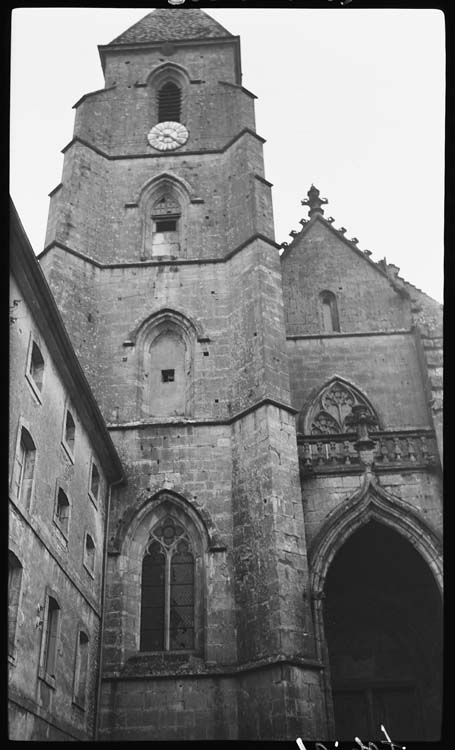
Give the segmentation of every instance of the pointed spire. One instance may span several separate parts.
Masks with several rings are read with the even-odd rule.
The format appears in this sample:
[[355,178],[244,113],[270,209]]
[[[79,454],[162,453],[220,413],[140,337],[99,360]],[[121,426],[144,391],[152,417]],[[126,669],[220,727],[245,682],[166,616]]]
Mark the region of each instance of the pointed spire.
[[112,45],[124,44],[147,43],[191,39],[230,37],[233,35],[202,10],[191,8],[177,8],[159,8],[151,12],[112,41]]
[[302,200],[300,205],[307,205],[310,209],[308,213],[311,218],[315,214],[323,215],[324,211],[321,206],[328,203],[328,200],[325,198],[320,198],[320,191],[312,184],[310,189],[307,193],[308,198]]

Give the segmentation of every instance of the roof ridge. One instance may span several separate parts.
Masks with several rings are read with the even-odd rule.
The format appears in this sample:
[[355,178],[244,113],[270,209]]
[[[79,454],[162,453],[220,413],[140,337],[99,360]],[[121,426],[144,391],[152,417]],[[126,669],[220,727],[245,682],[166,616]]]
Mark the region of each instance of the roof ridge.
[[130,44],[138,43],[176,41],[187,39],[220,38],[234,36],[200,8],[156,8],[124,31],[107,45]]

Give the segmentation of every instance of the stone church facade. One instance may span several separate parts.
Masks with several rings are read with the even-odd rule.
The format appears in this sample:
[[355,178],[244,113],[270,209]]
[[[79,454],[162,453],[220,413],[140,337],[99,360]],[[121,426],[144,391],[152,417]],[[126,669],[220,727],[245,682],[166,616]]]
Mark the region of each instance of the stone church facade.
[[326,201],[312,185],[307,194],[308,217],[284,248],[274,241],[271,184],[265,179],[261,137],[255,132],[254,95],[241,85],[240,41],[200,9],[157,9],[100,50],[106,86],[77,101],[74,137],[64,150],[63,181],[52,191],[46,245],[39,261],[123,468],[124,480],[112,477],[102,569],[99,689],[93,696],[97,740],[206,739],[381,739],[381,722],[396,739],[436,739],[440,735],[442,688],[442,307],[399,276],[396,265],[374,262],[323,213]]

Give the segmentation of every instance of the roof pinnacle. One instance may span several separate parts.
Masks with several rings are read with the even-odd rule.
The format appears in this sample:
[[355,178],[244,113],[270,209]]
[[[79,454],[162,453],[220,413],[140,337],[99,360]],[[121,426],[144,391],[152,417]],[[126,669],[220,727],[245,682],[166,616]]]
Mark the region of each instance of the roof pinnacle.
[[323,215],[324,211],[321,206],[328,203],[328,200],[325,198],[320,198],[320,191],[312,184],[310,189],[307,193],[308,198],[306,198],[301,201],[301,205],[309,206],[309,211],[308,213],[310,217],[316,214]]

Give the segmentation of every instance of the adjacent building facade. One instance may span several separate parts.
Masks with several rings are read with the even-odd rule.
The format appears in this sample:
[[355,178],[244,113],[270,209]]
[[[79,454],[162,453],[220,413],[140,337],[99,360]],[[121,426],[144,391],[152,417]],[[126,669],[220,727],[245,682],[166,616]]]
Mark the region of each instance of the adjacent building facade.
[[99,667],[106,525],[111,484],[122,480],[123,470],[98,408],[72,348],[48,286],[13,207],[11,211],[10,394],[9,488],[8,611],[9,735],[13,740],[28,739],[47,741],[89,739],[93,736],[99,688]]
[[[102,607],[102,660],[96,737],[101,740],[199,739],[380,739],[382,722],[396,739],[434,739],[440,734],[442,687],[442,331],[440,305],[398,276],[398,268],[372,259],[323,216],[325,203],[313,185],[306,201],[310,213],[284,249],[274,242],[271,184],[264,178],[262,139],[255,131],[254,95],[242,86],[239,41],[200,9],[157,9],[100,50],[106,88],[86,95],[77,104],[74,137],[64,150],[63,182],[52,193],[45,249],[39,258],[80,364],[107,426],[87,430],[79,471],[90,478],[91,439],[116,448],[103,465],[99,452],[94,460],[104,488],[120,477],[114,451],[121,457],[126,482],[112,487],[105,554],[101,553],[104,531],[95,524],[96,510],[88,492],[87,507],[73,523],[78,557],[89,533],[100,565],[98,578],[77,578],[81,602],[72,598],[84,626],[78,629],[89,637],[93,619],[98,633]],[[67,497],[76,492],[67,482],[76,470],[64,436],[60,473]],[[32,337],[17,366],[29,375],[34,344],[49,357]],[[62,415],[55,409],[47,424],[67,428],[64,389],[60,395]],[[67,584],[57,578],[49,597],[58,604]],[[40,676],[41,665],[28,665],[48,692],[56,689]],[[38,549],[29,552],[36,568],[47,559]],[[106,595],[100,600],[102,559],[106,568]],[[107,516],[99,504],[99,524]]]

